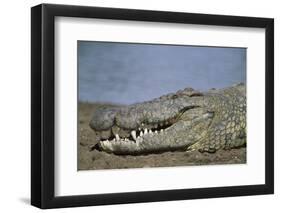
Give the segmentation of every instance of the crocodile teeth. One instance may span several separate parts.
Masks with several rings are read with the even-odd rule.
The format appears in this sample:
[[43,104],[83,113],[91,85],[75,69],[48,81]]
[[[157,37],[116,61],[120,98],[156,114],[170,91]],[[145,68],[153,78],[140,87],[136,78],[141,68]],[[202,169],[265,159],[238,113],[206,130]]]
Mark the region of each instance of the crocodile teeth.
[[148,131],[145,127],[144,134],[144,135],[148,133]]
[[152,134],[152,130],[149,130],[149,133]]
[[142,137],[143,136],[143,132],[141,130],[140,132],[140,136]]
[[136,142],[137,137],[136,139],[136,131],[134,129],[132,132],[131,130],[131,135]]
[[118,134],[115,135],[116,140],[120,140],[120,138]]

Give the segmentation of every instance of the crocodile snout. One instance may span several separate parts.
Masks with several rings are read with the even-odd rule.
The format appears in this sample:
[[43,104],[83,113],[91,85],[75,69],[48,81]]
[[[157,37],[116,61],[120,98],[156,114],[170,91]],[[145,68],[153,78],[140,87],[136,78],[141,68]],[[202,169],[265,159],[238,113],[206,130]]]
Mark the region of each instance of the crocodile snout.
[[119,107],[103,107],[96,109],[89,124],[92,129],[99,131],[105,131],[109,129],[114,125],[116,115],[117,111],[118,113]]

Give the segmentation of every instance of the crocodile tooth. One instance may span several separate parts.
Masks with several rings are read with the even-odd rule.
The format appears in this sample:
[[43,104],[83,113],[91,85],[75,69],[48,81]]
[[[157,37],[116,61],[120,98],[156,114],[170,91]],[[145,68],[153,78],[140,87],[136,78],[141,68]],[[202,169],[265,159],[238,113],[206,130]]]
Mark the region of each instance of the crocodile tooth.
[[158,132],[156,129],[155,131],[156,135]]
[[145,127],[144,134],[144,135],[148,133],[148,131]]
[[136,142],[136,131],[134,129],[132,132],[131,130],[131,135]]
[[143,141],[143,138],[139,137],[140,138],[137,138],[136,142],[137,144]]
[[152,134],[153,133],[152,130],[149,130],[149,133]]
[[118,134],[115,135],[116,139],[116,140],[120,140],[120,138]]
[[143,136],[143,132],[141,130],[140,132],[140,136],[142,137]]
[[161,129],[160,131],[162,134],[163,130],[163,129]]

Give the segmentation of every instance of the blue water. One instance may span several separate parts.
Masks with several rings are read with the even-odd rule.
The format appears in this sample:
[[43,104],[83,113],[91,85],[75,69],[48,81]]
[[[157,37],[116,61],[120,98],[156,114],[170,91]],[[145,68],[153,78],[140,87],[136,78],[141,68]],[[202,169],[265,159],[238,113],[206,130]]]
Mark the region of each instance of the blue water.
[[246,48],[231,48],[188,46],[162,45],[134,44],[84,41],[78,41],[78,65],[79,87],[79,101],[102,102],[109,102],[123,104],[129,104],[149,100],[167,93],[176,91],[188,87],[201,90],[206,90],[212,88],[223,88],[241,82],[246,82]]

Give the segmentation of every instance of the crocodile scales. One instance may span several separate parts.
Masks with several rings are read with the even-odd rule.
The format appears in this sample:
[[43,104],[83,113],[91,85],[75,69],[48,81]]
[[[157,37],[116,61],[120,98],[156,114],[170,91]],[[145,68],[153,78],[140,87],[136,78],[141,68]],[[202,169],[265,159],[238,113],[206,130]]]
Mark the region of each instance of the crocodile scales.
[[110,153],[121,154],[130,154],[134,155],[146,153],[154,153],[179,150],[198,150],[201,152],[215,152],[220,149],[228,149],[241,147],[246,145],[246,86],[243,84],[236,85],[222,89],[214,89],[204,92],[197,91],[191,88],[180,90],[175,93],[167,94],[153,100],[126,106],[106,107],[101,107],[94,112],[89,126],[95,131],[99,141],[93,148]]

